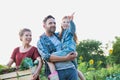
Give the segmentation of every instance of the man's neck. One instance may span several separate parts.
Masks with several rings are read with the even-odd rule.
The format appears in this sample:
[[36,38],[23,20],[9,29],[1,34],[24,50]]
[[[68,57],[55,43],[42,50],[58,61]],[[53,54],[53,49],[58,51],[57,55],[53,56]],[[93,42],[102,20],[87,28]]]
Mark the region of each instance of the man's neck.
[[45,32],[46,36],[53,36],[53,33],[47,32]]

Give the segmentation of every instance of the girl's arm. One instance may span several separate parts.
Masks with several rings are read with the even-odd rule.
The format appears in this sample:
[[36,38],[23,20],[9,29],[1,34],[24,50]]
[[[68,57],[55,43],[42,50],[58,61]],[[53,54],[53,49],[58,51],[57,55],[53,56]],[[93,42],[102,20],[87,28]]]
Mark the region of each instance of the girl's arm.
[[76,30],[76,26],[73,21],[72,19],[70,22],[69,32],[70,31],[74,36],[74,34]]
[[76,26],[74,22],[73,21],[74,16],[75,12],[74,13],[73,12],[71,16],[69,16],[70,24],[69,30],[74,36],[74,34],[76,30]]
[[13,65],[14,60],[12,59],[11,58],[7,64],[8,67],[11,67],[12,63]]
[[71,16],[69,16],[70,21],[73,20],[75,12],[73,12]]
[[41,58],[39,57],[37,57],[38,63],[38,65],[33,75],[33,80],[36,80],[39,75],[40,72],[42,68],[43,62]]

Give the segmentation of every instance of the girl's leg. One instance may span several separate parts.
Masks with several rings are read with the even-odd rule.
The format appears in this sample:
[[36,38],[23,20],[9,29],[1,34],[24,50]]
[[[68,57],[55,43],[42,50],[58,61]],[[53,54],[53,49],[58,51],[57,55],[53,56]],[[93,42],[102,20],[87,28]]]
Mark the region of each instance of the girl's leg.
[[77,69],[78,75],[78,76],[80,79],[81,80],[85,80],[85,78],[82,72],[78,70]]
[[[81,80],[85,80],[85,78],[82,72],[78,70],[77,69],[78,75],[78,76],[80,79]],[[72,62],[75,66],[76,70],[77,68],[77,59],[73,60]]]
[[50,70],[51,73],[48,77],[49,80],[59,80],[58,73],[55,68],[55,65],[53,63],[49,62],[47,62],[48,66],[49,66]]
[[50,62],[47,62],[48,65],[51,73],[54,73],[52,72],[56,71],[54,63]]

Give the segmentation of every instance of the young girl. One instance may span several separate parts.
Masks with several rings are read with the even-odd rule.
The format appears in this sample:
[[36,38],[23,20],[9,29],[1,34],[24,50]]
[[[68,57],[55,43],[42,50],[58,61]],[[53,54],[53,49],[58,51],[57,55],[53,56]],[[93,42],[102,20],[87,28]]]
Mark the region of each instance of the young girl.
[[[63,17],[61,25],[61,29],[62,29],[60,33],[59,32],[59,37],[61,41],[62,45],[62,49],[59,51],[52,53],[53,55],[62,56],[66,56],[67,54],[71,52],[71,53],[76,51],[76,49],[77,37],[75,33],[76,29],[75,31],[75,25],[73,21],[73,17],[74,13],[70,16],[67,16]],[[58,74],[56,70],[55,71],[55,67],[53,63],[49,62],[48,61],[48,65],[50,69],[51,73],[49,76],[49,79],[52,80],[59,80]],[[81,80],[85,80],[85,79],[82,73],[78,70],[78,74]],[[76,70],[77,68],[77,62],[74,60],[72,61],[75,66]]]

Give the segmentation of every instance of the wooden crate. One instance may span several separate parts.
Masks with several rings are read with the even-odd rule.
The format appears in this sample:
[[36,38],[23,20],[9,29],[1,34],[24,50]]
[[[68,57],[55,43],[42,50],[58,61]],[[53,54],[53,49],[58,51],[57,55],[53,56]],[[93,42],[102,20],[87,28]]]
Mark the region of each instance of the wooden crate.
[[30,80],[32,76],[31,70],[29,68],[28,70],[20,71],[12,72],[0,75],[0,80]]

